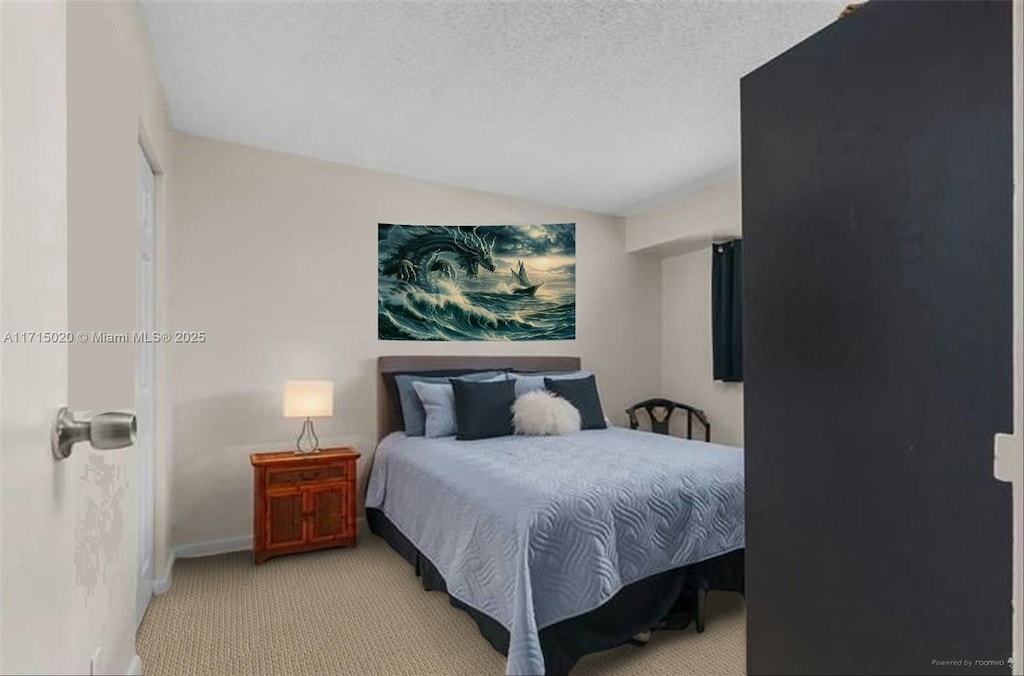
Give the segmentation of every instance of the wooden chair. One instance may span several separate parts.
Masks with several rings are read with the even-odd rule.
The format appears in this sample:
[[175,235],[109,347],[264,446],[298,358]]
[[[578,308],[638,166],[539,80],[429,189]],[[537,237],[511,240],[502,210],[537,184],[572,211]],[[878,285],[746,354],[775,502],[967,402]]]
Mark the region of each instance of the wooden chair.
[[[693,421],[695,417],[705,428],[704,441],[710,443],[711,425],[704,412],[688,405],[662,398],[653,398],[638,403],[626,409],[631,429],[639,429],[638,411],[644,408],[651,423],[652,432],[669,435],[670,419],[676,409],[685,410],[687,415],[687,439],[693,439]],[[684,594],[693,594],[694,618],[697,632],[702,633],[705,628],[706,596],[708,589],[707,581],[697,578],[688,584],[689,589]],[[682,617],[671,617],[666,619],[661,628],[682,628],[688,625],[691,617],[684,613]],[[630,641],[635,645],[645,645],[650,635],[648,631],[646,638],[636,637]]]
[[693,439],[693,421],[695,417],[705,428],[704,441],[710,443],[711,431],[711,425],[706,415],[703,411],[688,405],[662,398],[652,398],[633,405],[626,410],[629,421],[630,429],[639,429],[639,421],[636,413],[641,409],[645,410],[650,421],[652,431],[661,434],[669,434],[670,418],[676,409],[686,410],[687,418],[687,439]]

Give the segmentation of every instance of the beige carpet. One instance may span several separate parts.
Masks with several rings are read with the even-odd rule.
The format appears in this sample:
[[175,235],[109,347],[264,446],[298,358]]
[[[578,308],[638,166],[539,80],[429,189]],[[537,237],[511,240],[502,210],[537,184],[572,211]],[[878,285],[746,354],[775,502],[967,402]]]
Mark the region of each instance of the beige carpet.
[[[504,674],[505,659],[481,636],[470,616],[450,606],[445,593],[424,591],[410,566],[377,537],[365,533],[353,550],[329,550],[274,559],[255,567],[248,552],[177,561],[170,591],[153,599],[138,633],[137,648],[147,676],[203,674],[303,675],[344,674],[463,674],[475,676]],[[713,591],[709,596],[708,627],[702,635],[693,630],[656,632],[647,647],[624,646],[585,657],[573,671],[573,675],[622,674],[743,674],[745,665],[745,612],[741,595]]]

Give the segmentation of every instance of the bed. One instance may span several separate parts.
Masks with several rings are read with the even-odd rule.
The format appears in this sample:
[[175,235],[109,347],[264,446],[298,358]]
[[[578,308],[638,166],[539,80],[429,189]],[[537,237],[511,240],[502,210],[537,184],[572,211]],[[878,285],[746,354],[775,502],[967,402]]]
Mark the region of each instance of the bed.
[[426,588],[447,592],[453,605],[467,611],[493,646],[508,657],[506,674],[566,674],[582,655],[618,645],[649,629],[685,627],[698,613],[705,589],[743,590],[743,465],[741,449],[612,427],[560,437],[502,437],[472,441],[405,436],[394,390],[394,373],[455,374],[494,369],[525,371],[578,370],[578,357],[380,357],[378,413],[380,439],[366,493],[367,520],[372,530],[411,563]]

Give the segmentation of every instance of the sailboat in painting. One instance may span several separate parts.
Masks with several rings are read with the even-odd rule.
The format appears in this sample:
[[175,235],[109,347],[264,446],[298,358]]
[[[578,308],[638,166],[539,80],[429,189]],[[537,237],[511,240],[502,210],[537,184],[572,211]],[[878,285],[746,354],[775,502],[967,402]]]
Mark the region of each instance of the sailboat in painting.
[[518,286],[512,290],[514,294],[534,295],[543,282],[535,284],[529,279],[522,261],[517,259],[518,267],[518,271],[512,268],[511,272],[514,282]]

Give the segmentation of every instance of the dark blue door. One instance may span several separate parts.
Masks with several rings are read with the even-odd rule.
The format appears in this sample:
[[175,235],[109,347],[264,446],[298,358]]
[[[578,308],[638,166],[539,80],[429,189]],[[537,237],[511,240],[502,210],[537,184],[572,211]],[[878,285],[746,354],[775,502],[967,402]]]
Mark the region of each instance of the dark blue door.
[[1011,6],[1009,2],[873,2],[834,24],[742,79],[745,423],[747,495],[748,668],[751,674],[1006,673],[1011,649],[1011,489],[993,478],[993,433],[1012,431],[1012,86]]

